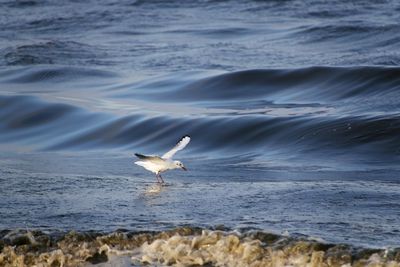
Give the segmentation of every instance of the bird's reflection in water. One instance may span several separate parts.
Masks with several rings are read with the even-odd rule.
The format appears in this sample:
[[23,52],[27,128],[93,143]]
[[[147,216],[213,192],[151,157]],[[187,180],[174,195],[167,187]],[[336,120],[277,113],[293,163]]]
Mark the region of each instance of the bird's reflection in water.
[[157,183],[155,184],[153,184],[146,188],[145,195],[149,196],[161,194],[160,193],[165,190],[165,184]]

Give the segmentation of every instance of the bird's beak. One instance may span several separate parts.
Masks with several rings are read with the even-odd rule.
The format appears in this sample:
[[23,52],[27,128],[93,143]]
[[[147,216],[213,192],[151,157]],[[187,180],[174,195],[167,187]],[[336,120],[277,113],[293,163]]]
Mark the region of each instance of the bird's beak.
[[185,171],[187,171],[186,167],[182,166],[182,169]]

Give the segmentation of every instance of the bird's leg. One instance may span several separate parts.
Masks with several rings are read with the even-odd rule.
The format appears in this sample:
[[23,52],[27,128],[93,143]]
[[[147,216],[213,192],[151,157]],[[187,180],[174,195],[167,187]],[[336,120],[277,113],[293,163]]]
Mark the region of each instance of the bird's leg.
[[157,173],[156,172],[157,183],[161,183],[159,178],[159,174]]

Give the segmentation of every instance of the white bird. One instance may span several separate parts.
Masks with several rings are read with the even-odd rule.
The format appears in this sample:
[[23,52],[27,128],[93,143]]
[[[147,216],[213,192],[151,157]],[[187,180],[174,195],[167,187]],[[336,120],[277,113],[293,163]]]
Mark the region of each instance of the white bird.
[[177,169],[182,169],[187,171],[184,165],[180,161],[176,160],[171,160],[175,153],[185,148],[190,141],[190,136],[184,135],[180,140],[173,148],[160,157],[158,156],[148,156],[136,153],[134,154],[141,160],[134,162],[134,163],[145,168],[147,170],[152,172],[156,174],[157,182],[165,183],[163,179],[160,174],[168,170]]

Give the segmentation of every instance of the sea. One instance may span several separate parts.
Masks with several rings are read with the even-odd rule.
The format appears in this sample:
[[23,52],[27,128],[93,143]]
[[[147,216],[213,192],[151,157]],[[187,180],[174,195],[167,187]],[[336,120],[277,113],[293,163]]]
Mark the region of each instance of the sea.
[[[151,0],[58,1],[54,0],[0,0],[0,229],[4,235],[17,229],[55,233],[73,231],[110,233],[120,230],[134,232],[162,232],[181,227],[216,228],[239,233],[258,231],[284,236],[313,238],[319,242],[377,249],[400,248],[400,2],[395,0],[366,1],[322,0],[268,0],[264,1],[214,0],[175,1]],[[188,171],[169,171],[164,174],[165,186],[157,185],[155,175],[134,164],[134,153],[161,155],[171,149],[184,134],[192,136],[189,145],[174,156],[185,164]]]

